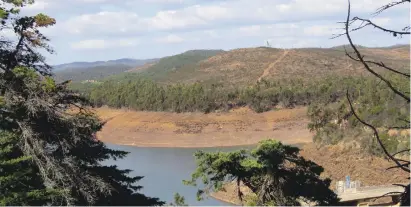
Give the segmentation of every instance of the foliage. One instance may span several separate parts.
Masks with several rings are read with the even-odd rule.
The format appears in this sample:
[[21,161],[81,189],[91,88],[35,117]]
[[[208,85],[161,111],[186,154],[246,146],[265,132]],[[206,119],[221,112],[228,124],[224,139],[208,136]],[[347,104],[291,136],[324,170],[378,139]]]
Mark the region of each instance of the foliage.
[[[0,170],[2,179],[18,179],[22,181],[18,186],[5,182],[0,182],[2,192],[0,200],[5,203],[20,205],[26,204],[51,205],[160,205],[164,203],[155,198],[149,198],[137,192],[142,187],[134,184],[143,177],[128,177],[129,170],[121,170],[114,166],[102,166],[101,162],[108,159],[122,159],[128,152],[108,149],[104,144],[94,138],[95,133],[102,128],[103,123],[98,120],[96,116],[84,109],[90,105],[86,99],[67,89],[67,83],[57,84],[51,77],[50,66],[46,64],[42,55],[37,50],[42,49],[52,52],[47,43],[48,39],[41,34],[39,28],[54,25],[55,20],[43,14],[39,14],[35,16],[18,16],[17,8],[34,2],[25,0],[13,1],[2,0],[0,6],[3,21],[0,30],[6,30],[11,24],[18,38],[17,43],[3,37],[0,42],[0,129],[2,133],[2,153]],[[15,172],[9,169],[8,163],[21,169]],[[54,192],[60,199],[50,199]],[[12,155],[8,154],[7,150],[12,150]]]
[[[389,88],[382,84],[377,84],[380,82],[373,78],[368,78],[360,81],[344,85],[350,88],[352,99],[357,112],[362,118],[376,127],[381,131],[383,141],[389,145],[388,148],[389,152],[394,152],[398,151],[406,146],[408,138],[400,135],[388,137],[387,132],[390,129],[384,126],[396,126],[400,128],[404,127],[407,123],[403,121],[408,119],[410,113],[409,104],[402,104],[400,98],[391,92]],[[323,101],[315,102],[309,106],[308,112],[311,122],[308,127],[315,132],[314,141],[318,143],[327,144],[336,144],[342,141],[354,139],[360,143],[364,149],[373,154],[382,155],[382,152],[377,143],[372,140],[372,133],[364,128],[353,115],[349,107],[347,100],[344,96],[340,96],[331,102]],[[394,76],[389,76],[393,83],[404,91],[409,91],[409,86],[410,82],[399,79]]]
[[[251,151],[243,150],[232,152],[226,152],[208,153],[201,151],[195,153],[197,168],[193,174],[191,180],[184,181],[185,184],[195,186],[199,178],[206,187],[198,190],[198,199],[202,199],[202,195],[211,191],[221,190],[225,182],[235,181],[238,186],[242,183],[258,196],[258,205],[299,205],[301,201],[307,201],[315,202],[319,205],[332,205],[338,202],[337,196],[329,189],[330,179],[321,180],[319,176],[323,171],[322,167],[311,161],[306,160],[298,154],[300,150],[295,147],[284,145],[280,142],[273,140],[266,140],[260,142],[257,148]],[[238,194],[242,199],[243,194],[239,189]]]
[[90,92],[84,91],[89,94],[90,100],[98,106],[105,105],[118,108],[123,107],[127,107],[137,110],[184,112],[201,111],[206,113],[217,110],[226,110],[234,107],[243,106],[248,106],[258,112],[264,112],[279,107],[291,108],[297,106],[303,106],[315,102],[323,101],[327,103],[335,101],[338,97],[342,97],[344,93],[338,86],[345,83],[362,81],[361,78],[348,77],[348,78],[331,77],[321,80],[309,82],[305,82],[298,79],[283,81],[264,81],[245,87],[232,88],[223,86],[219,84],[203,84],[199,83],[189,84],[179,84],[162,86],[150,80],[142,78],[138,74],[125,76],[118,79],[109,79],[100,84],[93,87]]
[[189,206],[185,203],[185,199],[183,195],[182,197],[179,193],[175,193],[174,196],[174,203],[170,203],[170,206]]
[[25,156],[18,146],[19,138],[10,132],[0,131],[0,186],[1,184],[0,193],[0,205],[3,206],[31,205],[36,206],[52,203],[52,201],[57,202],[62,199],[60,196],[61,192],[57,190],[45,187],[37,168],[32,163],[31,157]]

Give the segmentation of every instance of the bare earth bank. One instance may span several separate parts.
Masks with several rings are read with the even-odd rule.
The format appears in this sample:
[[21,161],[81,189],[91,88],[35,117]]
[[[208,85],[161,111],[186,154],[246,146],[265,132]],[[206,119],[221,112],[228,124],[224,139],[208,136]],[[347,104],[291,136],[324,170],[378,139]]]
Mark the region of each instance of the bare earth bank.
[[243,108],[237,109],[227,112],[204,114],[205,113],[185,113],[151,112],[133,111],[125,109],[113,109],[104,107],[95,109],[101,119],[107,121],[102,130],[97,135],[99,139],[105,142],[123,145],[128,145],[144,147],[183,147],[192,148],[199,147],[238,146],[255,144],[264,139],[275,139],[287,144],[308,143],[312,141],[312,134],[307,128],[308,120],[306,116],[306,108],[285,109],[260,113],[256,113],[247,108]]

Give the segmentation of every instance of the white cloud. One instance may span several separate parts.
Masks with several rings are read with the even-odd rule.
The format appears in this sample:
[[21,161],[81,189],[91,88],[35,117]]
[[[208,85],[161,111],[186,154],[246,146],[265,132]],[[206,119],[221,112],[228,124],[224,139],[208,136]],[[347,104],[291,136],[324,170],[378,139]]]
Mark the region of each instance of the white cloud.
[[157,37],[155,41],[159,43],[180,43],[184,41],[184,39],[183,38],[173,34],[170,34],[164,37],[158,38]]
[[341,31],[338,26],[339,25],[333,24],[335,25],[317,25],[309,26],[305,27],[303,31],[305,35],[312,36],[330,36],[336,34],[341,33]]
[[[130,11],[108,12],[100,12],[92,14],[85,14],[72,18],[65,23],[68,31],[74,34],[87,34],[91,33],[118,34],[154,31],[198,28],[209,28],[220,26],[227,24],[254,24],[258,22],[307,21],[318,19],[324,19],[328,16],[342,16],[335,19],[343,19],[347,8],[347,2],[343,0],[293,0],[287,3],[283,3],[278,0],[237,0],[235,1],[219,1],[204,5],[195,5],[173,10],[167,10],[159,11],[151,16],[140,16],[135,13]],[[362,13],[373,11],[381,5],[382,5],[390,0],[357,0],[352,2],[352,8]],[[144,2],[184,2],[181,0],[140,0]],[[104,1],[108,2],[108,0],[82,0],[85,1]]]
[[185,2],[188,0],[143,0],[143,2],[152,3],[168,4],[177,4],[175,3],[180,4]]
[[34,4],[29,5],[23,9],[28,10],[43,10],[43,11],[50,7],[52,5],[49,3],[51,2],[38,0],[33,3]]
[[135,39],[119,39],[113,40],[95,39],[91,39],[89,40],[85,40],[77,42],[75,42],[70,45],[72,49],[81,50],[105,49],[109,48],[113,48],[130,47],[135,46],[139,44],[139,40]]
[[213,38],[217,38],[222,37],[214,30],[205,30],[204,33],[206,35],[209,37]]
[[384,26],[389,25],[387,24],[391,22],[391,18],[385,17],[376,17],[369,19],[374,23],[380,26]]

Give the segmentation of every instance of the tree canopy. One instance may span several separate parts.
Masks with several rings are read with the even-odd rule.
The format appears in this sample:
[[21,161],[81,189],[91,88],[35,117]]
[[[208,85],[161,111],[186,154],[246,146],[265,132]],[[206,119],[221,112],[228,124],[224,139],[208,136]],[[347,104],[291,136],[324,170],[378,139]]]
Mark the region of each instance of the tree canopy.
[[224,188],[224,183],[232,181],[236,182],[238,189],[238,195],[242,200],[243,194],[238,186],[242,183],[258,196],[257,205],[300,205],[301,201],[310,202],[314,202],[319,205],[332,205],[338,202],[337,196],[329,189],[330,179],[322,179],[318,176],[324,171],[322,167],[311,161],[306,160],[298,154],[300,150],[296,147],[284,145],[280,142],[273,140],[263,140],[253,151],[242,150],[231,152],[226,152],[208,153],[201,151],[195,153],[197,168],[193,173],[190,180],[183,181],[185,184],[196,186],[198,179],[206,186],[198,191],[198,199],[202,199],[204,193],[221,190]]

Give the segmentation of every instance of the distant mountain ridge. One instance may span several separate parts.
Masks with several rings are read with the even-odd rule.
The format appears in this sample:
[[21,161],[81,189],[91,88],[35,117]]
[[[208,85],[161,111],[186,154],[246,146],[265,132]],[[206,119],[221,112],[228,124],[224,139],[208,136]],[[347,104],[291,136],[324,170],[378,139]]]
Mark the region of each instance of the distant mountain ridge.
[[124,65],[126,65],[132,67],[140,66],[145,64],[148,63],[157,61],[158,59],[155,58],[151,59],[139,59],[124,58],[120,59],[104,61],[84,62],[74,62],[56,65],[52,66],[54,71],[59,71],[67,69],[71,69],[71,70],[79,68],[89,68],[103,66]]

